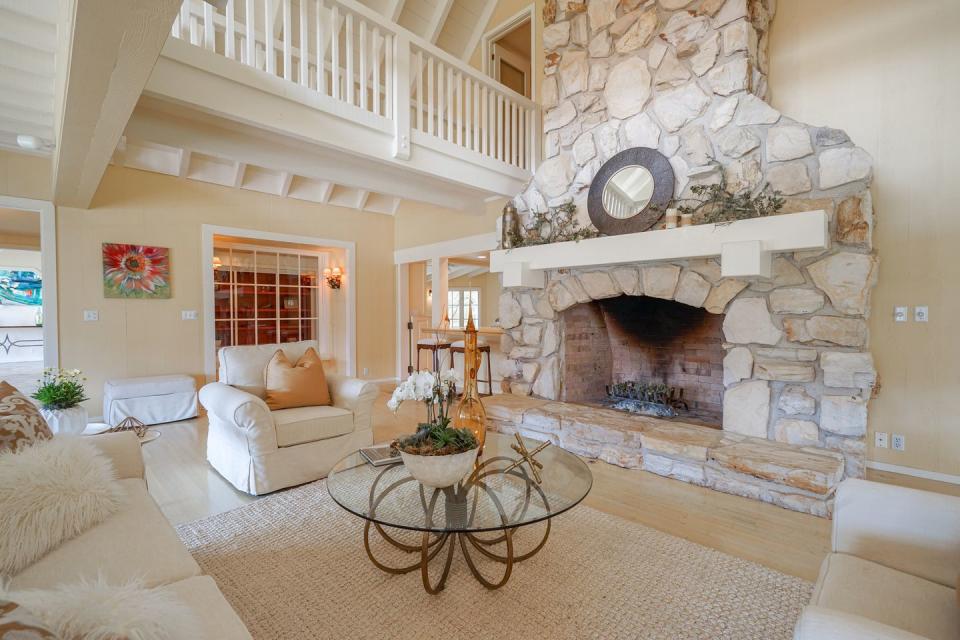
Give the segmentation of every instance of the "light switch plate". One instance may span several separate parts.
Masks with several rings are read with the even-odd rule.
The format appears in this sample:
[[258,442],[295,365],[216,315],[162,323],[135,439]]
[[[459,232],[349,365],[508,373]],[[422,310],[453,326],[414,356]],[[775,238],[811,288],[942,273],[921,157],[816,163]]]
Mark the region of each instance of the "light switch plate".
[[894,321],[899,323],[908,321],[908,306],[896,306],[894,312]]
[[99,321],[99,312],[96,310],[83,310],[83,321],[88,322],[95,321]]
[[928,322],[929,315],[929,311],[927,306],[916,306],[914,312],[916,322]]
[[181,320],[198,320],[198,314],[197,310],[181,310]]

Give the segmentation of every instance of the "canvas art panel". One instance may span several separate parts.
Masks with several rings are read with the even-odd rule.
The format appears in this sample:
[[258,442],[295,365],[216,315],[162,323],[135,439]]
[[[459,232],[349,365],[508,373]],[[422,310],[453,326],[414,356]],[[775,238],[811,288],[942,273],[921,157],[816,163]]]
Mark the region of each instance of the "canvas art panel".
[[107,298],[129,298],[166,299],[171,297],[169,248],[129,244],[103,243],[102,252],[104,295]]

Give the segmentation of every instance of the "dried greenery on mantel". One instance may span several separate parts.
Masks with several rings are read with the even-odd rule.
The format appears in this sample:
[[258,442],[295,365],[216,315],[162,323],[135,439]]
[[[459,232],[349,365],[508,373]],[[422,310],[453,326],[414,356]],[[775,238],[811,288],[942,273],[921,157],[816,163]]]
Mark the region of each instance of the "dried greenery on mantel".
[[776,213],[784,206],[785,201],[780,191],[770,190],[768,185],[758,193],[754,194],[749,190],[731,192],[727,190],[725,180],[718,183],[692,186],[690,190],[694,197],[673,199],[667,206],[678,210],[682,214],[693,214],[695,224],[725,224],[740,220],[768,216]]
[[568,202],[556,207],[549,208],[546,212],[531,212],[530,221],[512,230],[508,229],[509,240],[512,248],[532,246],[569,241],[577,241],[597,237],[601,235],[595,229],[582,227],[576,217],[577,207],[573,202]]

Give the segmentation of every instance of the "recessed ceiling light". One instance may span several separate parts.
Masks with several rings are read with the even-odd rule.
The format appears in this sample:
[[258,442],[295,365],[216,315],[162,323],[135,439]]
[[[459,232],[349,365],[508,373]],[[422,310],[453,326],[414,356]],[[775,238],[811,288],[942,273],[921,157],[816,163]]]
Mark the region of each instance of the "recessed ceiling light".
[[487,256],[483,255],[479,255],[478,258],[479,259],[487,259]]

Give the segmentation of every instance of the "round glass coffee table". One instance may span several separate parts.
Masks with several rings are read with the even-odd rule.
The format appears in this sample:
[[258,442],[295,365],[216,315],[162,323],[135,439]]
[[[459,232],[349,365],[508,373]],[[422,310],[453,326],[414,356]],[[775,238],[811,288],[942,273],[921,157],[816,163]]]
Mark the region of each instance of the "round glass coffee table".
[[[424,487],[409,474],[402,462],[374,468],[357,452],[339,461],[328,476],[327,487],[332,498],[344,509],[364,519],[364,547],[372,563],[385,572],[402,575],[419,569],[426,592],[436,594],[443,589],[452,563],[455,547],[459,547],[473,576],[488,589],[497,589],[507,583],[515,564],[531,557],[544,547],[550,532],[550,519],[577,505],[588,493],[592,485],[592,475],[587,465],[576,456],[556,446],[548,446],[536,454],[538,482],[528,463],[512,465],[521,456],[510,446],[518,444],[515,437],[488,432],[483,453],[471,475],[457,485],[443,489]],[[371,549],[371,530],[401,552],[420,556],[415,562],[393,566],[378,559]],[[543,522],[544,532],[520,549],[514,539],[517,529]],[[476,552],[503,568],[492,578],[484,577],[472,556]],[[397,533],[388,528],[420,532],[419,543],[400,541]],[[442,561],[441,575],[435,580],[431,579],[429,566],[436,557]],[[541,443],[523,438],[526,448],[532,451]]]

